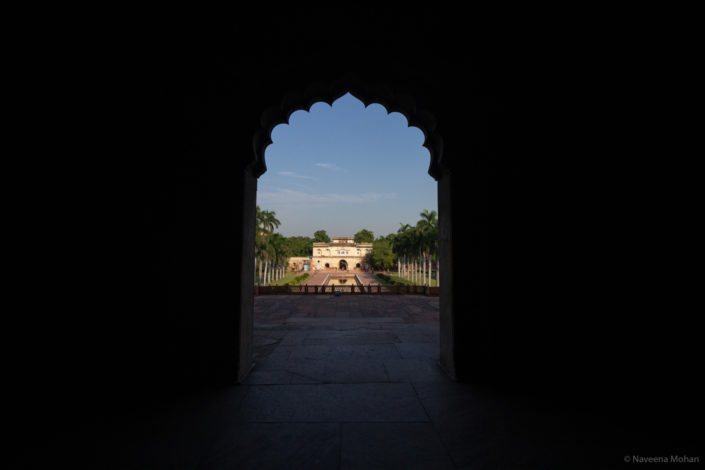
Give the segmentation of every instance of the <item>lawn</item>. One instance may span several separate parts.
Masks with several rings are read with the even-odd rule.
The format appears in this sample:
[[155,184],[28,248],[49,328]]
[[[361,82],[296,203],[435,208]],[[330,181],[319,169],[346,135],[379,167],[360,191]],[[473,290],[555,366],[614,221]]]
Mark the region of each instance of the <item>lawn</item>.
[[269,285],[277,286],[288,285],[300,285],[305,283],[310,276],[308,273],[306,273],[299,275],[295,272],[288,273],[282,278],[276,281],[269,283]]
[[[376,273],[375,278],[383,285],[389,286],[406,285],[413,285],[412,282],[394,275],[391,275],[383,273]],[[431,287],[436,287],[437,283],[435,278],[431,278]],[[423,281],[418,285],[423,285]]]

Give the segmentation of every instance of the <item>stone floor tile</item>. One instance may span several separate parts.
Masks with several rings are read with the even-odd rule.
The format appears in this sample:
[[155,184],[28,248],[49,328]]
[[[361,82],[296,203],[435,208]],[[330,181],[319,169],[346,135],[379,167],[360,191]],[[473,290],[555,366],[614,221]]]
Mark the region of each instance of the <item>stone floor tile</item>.
[[487,393],[465,384],[453,383],[449,382],[428,382],[414,383],[415,389],[441,439],[452,457],[456,465],[483,468],[486,462],[497,462],[497,440],[502,439],[507,427],[511,427],[516,422],[504,404]]
[[303,345],[292,348],[288,359],[293,360],[301,360],[342,359],[372,359],[381,360],[401,357],[394,344],[371,344],[367,345],[333,344],[331,345]]
[[440,469],[454,469],[453,464],[434,429],[430,423],[344,423],[342,435],[341,469]]
[[385,369],[390,381],[395,382],[425,382],[429,381],[436,382],[444,382],[450,380],[444,372],[439,367],[435,361],[431,361],[424,359],[388,359],[383,361]]
[[310,334],[308,331],[294,330],[292,331],[288,331],[283,337],[279,343],[279,345],[284,346],[293,346],[302,344],[306,338]]
[[340,456],[340,424],[334,423],[238,423],[226,430],[215,442],[199,468],[205,469],[337,469]]
[[244,383],[248,385],[266,385],[289,384],[292,380],[292,374],[285,370],[278,369],[272,370],[256,366],[250,373]]
[[404,332],[396,333],[400,343],[424,343],[433,345],[440,350],[440,342],[438,334],[426,334],[419,332],[410,333]]
[[431,343],[415,343],[406,342],[402,343],[399,343],[395,345],[402,358],[407,359],[414,359],[438,361],[440,358],[440,344],[435,342]]
[[354,344],[358,345],[373,344],[390,344],[399,342],[399,338],[393,332],[385,331],[377,331],[359,330],[325,332],[319,333],[314,333],[307,336],[302,342],[304,344]]
[[298,422],[385,421],[414,422],[421,421],[428,421],[428,417],[420,403],[412,386],[405,383],[375,383],[371,384],[333,384],[253,386],[244,401],[238,419],[242,421],[257,422]]
[[291,375],[291,383],[355,383],[390,382],[389,377],[382,362],[365,359],[338,359],[336,360],[316,360],[292,361],[287,370]]

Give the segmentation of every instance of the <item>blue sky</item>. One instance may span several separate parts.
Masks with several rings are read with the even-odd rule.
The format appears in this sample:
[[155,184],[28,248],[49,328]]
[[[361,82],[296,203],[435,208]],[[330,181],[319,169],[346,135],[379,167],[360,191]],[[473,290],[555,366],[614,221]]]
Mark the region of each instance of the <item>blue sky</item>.
[[428,173],[430,158],[428,150],[422,146],[424,138],[420,129],[408,126],[406,118],[400,113],[389,113],[381,104],[371,104],[367,107],[352,95],[346,94],[334,102],[332,106],[322,102],[316,103],[308,111],[297,111],[290,116],[289,123],[276,126],[272,133],[272,143],[265,151],[267,170],[258,180],[257,203],[262,210],[274,210],[281,224],[277,231],[286,236],[312,236],[316,230],[326,230],[329,236],[352,236],[363,228],[374,231],[375,237],[398,231],[400,222],[414,224],[420,219],[419,213],[424,209],[437,210],[437,184]]

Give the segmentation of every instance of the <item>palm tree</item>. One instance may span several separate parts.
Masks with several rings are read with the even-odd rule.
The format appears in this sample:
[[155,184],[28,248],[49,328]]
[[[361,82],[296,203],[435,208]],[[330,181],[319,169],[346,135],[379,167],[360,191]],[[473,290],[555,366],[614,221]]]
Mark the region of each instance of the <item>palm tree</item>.
[[[256,266],[255,270],[257,273],[257,263],[259,266],[258,284],[263,283],[268,284],[270,275],[270,264],[274,250],[271,245],[271,235],[273,234],[274,228],[278,228],[281,223],[275,216],[275,211],[262,210],[256,205],[256,223],[255,246],[255,251],[256,255],[255,260]],[[259,263],[256,262],[259,258]]]
[[283,277],[283,269],[285,269],[288,258],[288,248],[285,243],[285,237],[278,233],[274,233],[270,238],[270,245],[273,264],[273,282]]
[[419,221],[414,228],[415,233],[416,237],[416,252],[418,265],[420,273],[420,282],[416,283],[420,285],[425,282],[424,270],[425,264],[425,248],[424,231],[423,233],[424,227]]
[[407,261],[408,279],[410,281],[416,286],[418,282],[418,258],[420,243],[419,235],[415,227],[409,225],[405,232],[406,237],[406,241],[405,245]]
[[274,228],[278,228],[281,223],[275,216],[277,214],[273,211],[262,211],[262,229],[268,234],[273,234]]
[[[400,223],[400,227],[392,239],[394,251],[398,258],[398,270],[399,276],[410,281],[416,285],[431,285],[433,268],[432,259],[438,252],[438,221],[436,211],[425,210],[420,213],[421,219],[417,222],[416,226]],[[438,286],[438,261],[436,261],[436,278]]]
[[398,262],[401,266],[400,271],[400,276],[410,280],[409,259],[409,255],[412,251],[413,241],[413,234],[412,227],[408,224],[400,223],[400,227],[394,240],[394,248],[400,261]]
[[[422,277],[424,277],[424,285],[431,286],[431,270],[432,272],[431,259],[432,255],[437,251],[438,225],[437,214],[435,210],[429,212],[426,208],[420,215],[422,218],[417,223],[416,229],[419,236],[420,248],[422,255]],[[427,285],[424,275],[424,270],[428,274]]]

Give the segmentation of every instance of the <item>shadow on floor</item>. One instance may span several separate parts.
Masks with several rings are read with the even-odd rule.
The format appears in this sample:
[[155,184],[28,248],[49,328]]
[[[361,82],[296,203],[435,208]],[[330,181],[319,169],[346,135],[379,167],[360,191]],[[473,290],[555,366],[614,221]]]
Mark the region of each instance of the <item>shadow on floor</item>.
[[677,438],[665,430],[657,435],[647,428],[629,430],[621,420],[524,395],[515,395],[452,382],[438,369],[439,349],[438,299],[415,296],[389,297],[271,297],[257,298],[255,338],[255,367],[244,384],[222,387],[124,410],[122,415],[96,420],[92,425],[58,435],[50,449],[38,448],[22,456],[23,468],[69,462],[75,467],[114,468],[170,468],[217,469],[225,468],[426,469],[461,468],[623,468],[626,456],[653,456],[692,452],[692,447],[679,448]]

